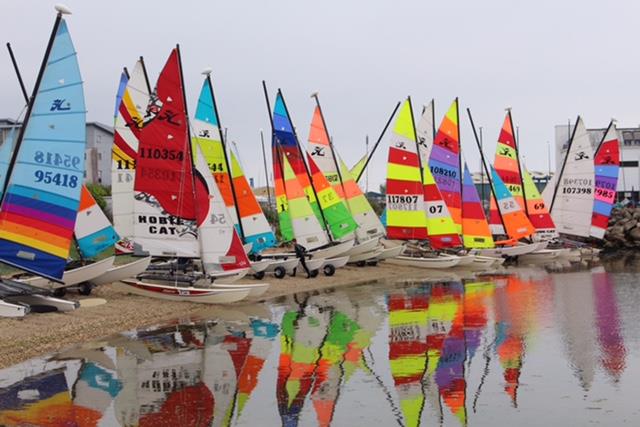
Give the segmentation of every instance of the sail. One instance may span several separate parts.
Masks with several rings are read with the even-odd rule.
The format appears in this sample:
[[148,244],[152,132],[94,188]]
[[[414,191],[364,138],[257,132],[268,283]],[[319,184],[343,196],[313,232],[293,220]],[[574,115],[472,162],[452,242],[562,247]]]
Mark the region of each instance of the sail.
[[595,180],[593,212],[591,228],[590,232],[591,236],[602,239],[608,227],[608,222],[616,196],[618,175],[620,166],[620,151],[616,128],[614,125],[611,125],[604,136],[601,144],[595,154]]
[[[201,89],[195,114],[195,119],[192,123],[194,134],[192,138],[192,143],[199,146],[203,153],[209,168],[213,176],[231,216],[234,224],[238,224],[237,214],[235,208],[232,184],[229,179],[230,175],[225,154],[225,148],[222,142],[222,135],[220,134],[219,119],[216,113],[215,104],[210,78],[205,78]],[[196,153],[195,148],[192,152]]]
[[351,174],[357,182],[361,176],[364,172],[366,163],[367,163],[367,159],[369,158],[369,153],[366,153],[363,157],[354,164],[349,170],[350,174]]
[[325,219],[333,238],[338,239],[353,239],[357,225],[343,200],[325,177],[323,173],[318,167],[312,157],[308,155],[308,162],[313,184]]
[[123,238],[131,238],[134,234],[134,195],[135,161],[137,156],[139,131],[143,124],[143,119],[150,96],[147,87],[143,62],[139,60],[136,64],[129,79],[123,71],[116,100],[116,112],[114,124],[114,139],[112,151],[112,174],[111,185],[113,224],[119,235]]
[[436,135],[429,158],[429,166],[439,189],[447,206],[459,233],[461,233],[462,224],[461,209],[461,190],[460,145],[459,132],[458,101],[456,98],[443,119]]
[[465,162],[464,169],[464,177],[462,191],[462,230],[464,246],[467,248],[493,248],[495,246],[487,220],[476,188]]
[[65,20],[58,16],[52,36],[50,50],[44,59],[40,77],[36,85],[34,97],[16,145],[15,162],[11,169],[7,187],[0,206],[0,261],[51,279],[61,279],[67,261],[80,198],[80,191],[84,173],[84,153],[86,142],[86,115],[82,82],[75,50]]
[[589,238],[591,229],[593,207],[594,203],[594,174],[595,168],[593,160],[593,152],[588,133],[580,116],[575,126],[566,156],[564,166],[561,172],[551,205],[551,214],[559,233]]
[[294,128],[290,118],[288,112],[282,93],[278,91],[274,107],[273,116],[273,130],[272,155],[275,170],[278,156],[276,154],[277,149],[281,150],[281,155],[287,158],[292,169],[299,181],[308,199],[312,209],[324,230],[325,224],[308,174]]
[[518,240],[522,238],[528,237],[535,233],[535,229],[524,212],[508,190],[506,184],[502,181],[495,168],[491,167],[491,172],[495,196],[497,200],[498,207],[505,231],[510,239]]
[[499,135],[494,162],[494,168],[508,189],[515,201],[519,204],[520,208],[526,211],[526,207],[524,199],[517,147],[514,135],[513,125],[510,113],[507,113],[501,130]]
[[6,182],[9,165],[14,146],[16,135],[16,131],[17,127],[12,127],[11,129],[0,146],[0,200],[2,197],[2,192],[4,188]]
[[244,239],[245,243],[252,243],[252,247],[251,251],[254,253],[261,253],[265,248],[275,247],[277,244],[276,238],[250,186],[234,153],[230,151],[231,173],[235,190],[237,207],[240,213],[244,235]]
[[557,236],[555,225],[549,213],[546,205],[531,176],[526,169],[522,169],[523,185],[523,190],[526,195],[526,202],[528,215],[529,219],[536,230],[536,236],[542,240],[546,240],[551,239]]
[[287,157],[283,155],[282,162],[284,171],[283,178],[286,198],[288,202],[288,208],[291,220],[293,233],[297,241],[304,247],[309,250],[328,244],[327,236],[313,211],[310,203],[304,190]]
[[202,180],[194,179],[188,130],[188,126],[178,51],[174,49],[170,55],[158,79],[156,90],[147,108],[148,119],[139,131],[139,146],[137,155],[134,186],[136,202],[134,206],[134,241],[150,254],[157,256],[199,257],[196,223],[202,223],[204,219],[195,217],[204,209],[196,210],[196,206],[208,206],[207,191]]
[[79,249],[83,257],[92,258],[114,245],[119,239],[118,235],[102,210],[98,205],[86,186],[82,186],[79,209],[74,231],[77,241]]
[[386,211],[387,236],[392,239],[427,239],[426,219],[424,209],[424,194],[415,134],[409,100],[406,100],[397,116],[390,141],[387,170],[386,191],[387,204]]
[[424,204],[428,237],[431,247],[439,249],[462,246],[462,242],[458,233],[457,228],[453,220],[438,188],[433,176],[428,168],[423,168]]
[[208,191],[208,203],[198,205],[198,217],[203,219],[198,225],[198,229],[200,248],[200,257],[206,273],[241,269],[250,267],[250,263],[234,224],[230,213],[209,169],[205,156],[199,146],[196,152],[196,168],[197,174],[194,179],[202,180]]
[[434,118],[434,102],[433,100],[424,107],[422,114],[416,125],[416,130],[419,154],[423,168],[427,168],[432,147],[433,147],[435,127]]
[[277,143],[276,137],[274,135],[272,150],[273,164],[274,186],[276,201],[276,208],[278,215],[280,237],[283,242],[290,242],[294,237],[293,230],[293,226],[289,209],[289,204],[285,188],[283,166],[283,155]]

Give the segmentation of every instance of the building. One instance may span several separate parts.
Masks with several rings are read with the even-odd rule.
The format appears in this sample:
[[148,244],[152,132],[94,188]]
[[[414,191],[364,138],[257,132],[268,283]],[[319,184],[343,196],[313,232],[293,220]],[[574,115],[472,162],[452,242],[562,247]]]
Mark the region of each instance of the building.
[[[100,184],[109,187],[111,186],[111,154],[114,132],[112,128],[99,122],[87,122],[86,127],[86,134],[87,142],[85,150],[85,182],[89,183]],[[11,131],[14,127],[17,135],[21,123],[13,120],[5,118],[0,120],[0,143],[3,143]]]
[[[640,127],[635,128],[617,128],[618,138],[620,142],[621,164],[617,186],[618,196],[624,198],[631,200],[637,205],[640,193],[640,170],[639,166],[640,158]],[[556,171],[560,171],[566,152],[570,136],[575,125],[568,124],[555,126],[555,139]],[[606,128],[587,129],[593,150],[596,150],[604,135]]]

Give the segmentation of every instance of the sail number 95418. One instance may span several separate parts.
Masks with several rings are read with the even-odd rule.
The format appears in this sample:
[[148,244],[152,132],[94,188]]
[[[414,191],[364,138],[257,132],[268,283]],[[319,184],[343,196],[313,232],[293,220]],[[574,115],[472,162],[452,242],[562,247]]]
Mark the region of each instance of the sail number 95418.
[[78,169],[81,164],[81,160],[80,157],[67,154],[63,154],[40,151],[36,151],[34,157],[34,161],[37,163],[49,166],[64,168],[69,168]]

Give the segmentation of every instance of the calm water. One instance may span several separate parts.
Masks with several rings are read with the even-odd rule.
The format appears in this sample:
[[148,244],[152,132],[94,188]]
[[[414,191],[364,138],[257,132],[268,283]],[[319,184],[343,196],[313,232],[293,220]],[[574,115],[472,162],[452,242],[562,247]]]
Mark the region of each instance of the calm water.
[[640,351],[640,273],[607,273],[602,266],[575,272],[549,273],[539,268],[515,268],[504,274],[461,280],[453,276],[445,280],[430,279],[411,283],[386,283],[288,297],[266,304],[210,310],[199,317],[123,334],[45,359],[36,359],[0,372],[0,425],[103,426],[193,426],[226,425],[249,426],[430,426],[434,425],[461,426],[534,425],[538,426],[639,425]]

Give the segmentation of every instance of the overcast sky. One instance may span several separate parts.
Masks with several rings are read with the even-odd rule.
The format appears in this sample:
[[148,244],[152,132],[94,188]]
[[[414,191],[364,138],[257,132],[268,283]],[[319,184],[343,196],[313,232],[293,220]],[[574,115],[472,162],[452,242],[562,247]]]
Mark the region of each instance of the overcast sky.
[[[169,8],[160,0],[106,1],[67,0],[73,14],[67,20],[78,53],[85,89],[89,120],[112,124],[115,92],[122,66],[132,67],[139,55],[144,55],[153,85],[172,47],[180,42],[190,111],[194,112],[203,68],[213,67],[213,78],[223,126],[229,128],[229,139],[237,143],[247,175],[264,184],[259,144],[259,128],[270,130],[260,81],[266,79],[272,99],[278,87],[282,88],[300,138],[305,144],[314,104],[309,95],[317,89],[336,148],[350,165],[364,153],[365,134],[375,141],[396,102],[411,94],[415,111],[434,97],[438,123],[454,97],[460,96],[461,113],[470,106],[477,126],[484,127],[485,152],[492,158],[505,107],[512,106],[514,119],[520,130],[521,151],[530,170],[547,170],[547,141],[553,141],[555,126],[582,114],[588,127],[604,127],[613,116],[621,127],[640,125],[638,31],[640,4],[637,0],[433,1],[324,0],[182,1]],[[11,41],[29,89],[33,84],[55,16],[52,1],[2,0],[1,42]],[[0,55],[0,117],[15,117],[24,104],[6,52]],[[479,160],[466,114],[462,115],[462,147],[473,171],[479,168]],[[370,167],[370,188],[375,190],[385,177],[386,148],[379,150]]]

